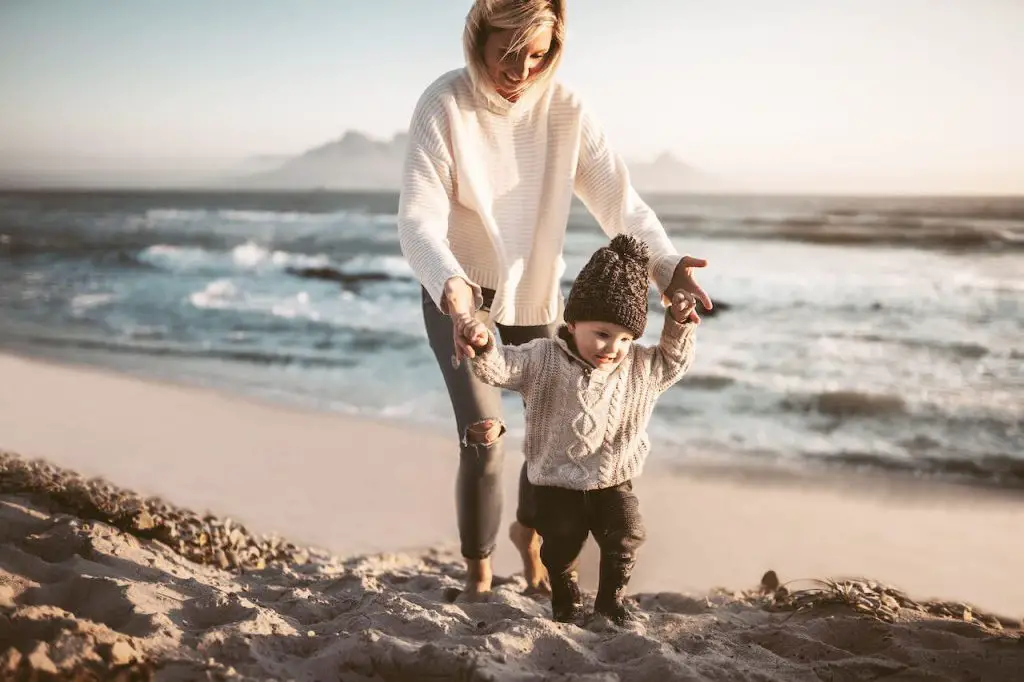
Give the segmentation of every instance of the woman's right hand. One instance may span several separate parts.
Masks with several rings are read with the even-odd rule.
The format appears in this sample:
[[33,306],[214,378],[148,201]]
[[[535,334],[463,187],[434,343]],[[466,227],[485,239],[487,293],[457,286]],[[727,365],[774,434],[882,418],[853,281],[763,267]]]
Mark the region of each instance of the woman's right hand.
[[455,366],[461,365],[462,361],[467,358],[474,358],[476,353],[466,334],[467,328],[477,322],[473,316],[475,305],[475,294],[473,289],[466,280],[460,277],[452,277],[445,284],[442,296],[445,303],[446,311],[452,320],[454,354],[452,359]]

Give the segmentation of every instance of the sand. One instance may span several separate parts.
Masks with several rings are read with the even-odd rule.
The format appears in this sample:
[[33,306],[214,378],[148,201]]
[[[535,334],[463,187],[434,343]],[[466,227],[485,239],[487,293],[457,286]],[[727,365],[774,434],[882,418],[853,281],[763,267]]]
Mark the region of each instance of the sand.
[[[55,496],[6,490],[0,501],[0,664],[40,670],[92,670],[103,680],[115,671],[160,679],[602,679],[836,680],[899,679],[1011,680],[1024,671],[1024,644],[1016,627],[1024,610],[1024,590],[1014,569],[1024,563],[1024,548],[1018,541],[1024,502],[1010,495],[907,482],[883,485],[870,477],[786,477],[672,469],[655,461],[637,486],[650,535],[632,589],[641,623],[635,631],[619,631],[598,620],[569,626],[552,623],[546,601],[524,595],[509,543],[502,543],[497,559],[502,579],[489,603],[449,602],[463,575],[456,553],[452,497],[455,458],[450,438],[411,427],[266,406],[210,392],[0,356],[0,448],[110,480],[143,496],[158,495],[179,506],[233,517],[253,532],[279,532],[299,548],[238,569],[188,551],[118,518],[86,514]],[[769,567],[787,580],[865,575],[883,584],[853,582],[807,597],[718,593],[714,587],[754,588]],[[863,589],[876,600],[868,613],[825,603],[845,590]],[[520,458],[508,458],[508,495]],[[787,586],[797,595],[816,584],[800,580]],[[593,586],[592,556],[587,557],[584,584]]]

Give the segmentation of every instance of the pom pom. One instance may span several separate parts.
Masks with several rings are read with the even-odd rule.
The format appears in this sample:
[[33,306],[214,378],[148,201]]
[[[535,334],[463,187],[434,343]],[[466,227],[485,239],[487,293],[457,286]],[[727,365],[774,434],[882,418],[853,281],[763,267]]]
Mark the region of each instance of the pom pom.
[[649,259],[649,248],[642,242],[633,237],[625,235],[618,235],[611,240],[610,249],[619,254],[621,258],[632,259]]

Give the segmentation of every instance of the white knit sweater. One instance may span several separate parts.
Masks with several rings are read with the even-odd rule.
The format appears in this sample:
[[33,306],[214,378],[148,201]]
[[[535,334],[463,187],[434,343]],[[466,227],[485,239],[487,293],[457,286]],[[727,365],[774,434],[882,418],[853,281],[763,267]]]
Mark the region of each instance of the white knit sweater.
[[532,484],[588,491],[618,485],[640,475],[650,448],[647,427],[658,396],[683,377],[694,359],[693,335],[696,325],[690,321],[678,323],[667,310],[659,346],[650,347],[633,344],[627,356],[612,371],[592,367],[571,350],[562,331],[556,339],[539,339],[520,346],[497,345],[491,333],[489,345],[470,362],[477,377],[487,384],[521,392],[525,401],[526,429],[524,448],[528,478]]
[[428,87],[417,102],[410,126],[398,219],[401,248],[414,273],[443,312],[441,297],[446,280],[459,275],[472,285],[496,290],[489,319],[505,325],[537,325],[553,323],[561,313],[560,279],[565,268],[562,252],[572,197],[575,191],[609,237],[629,233],[647,244],[651,251],[650,276],[660,292],[666,289],[680,257],[653,211],[644,203],[632,187],[625,163],[612,152],[598,124],[576,95],[556,81],[512,104],[477,85],[466,68],[447,73]]

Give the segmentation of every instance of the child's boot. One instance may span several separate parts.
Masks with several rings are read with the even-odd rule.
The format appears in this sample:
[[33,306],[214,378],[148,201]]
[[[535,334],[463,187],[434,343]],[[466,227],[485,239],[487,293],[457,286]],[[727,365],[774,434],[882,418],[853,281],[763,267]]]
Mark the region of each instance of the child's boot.
[[571,570],[562,574],[550,576],[551,588],[551,601],[553,620],[557,622],[568,623],[576,621],[582,613],[582,596],[579,586],[576,572]]
[[617,626],[624,627],[635,621],[635,616],[626,609],[623,600],[635,562],[635,558],[618,555],[602,555],[600,565],[599,587],[595,603],[595,613],[605,616]]

